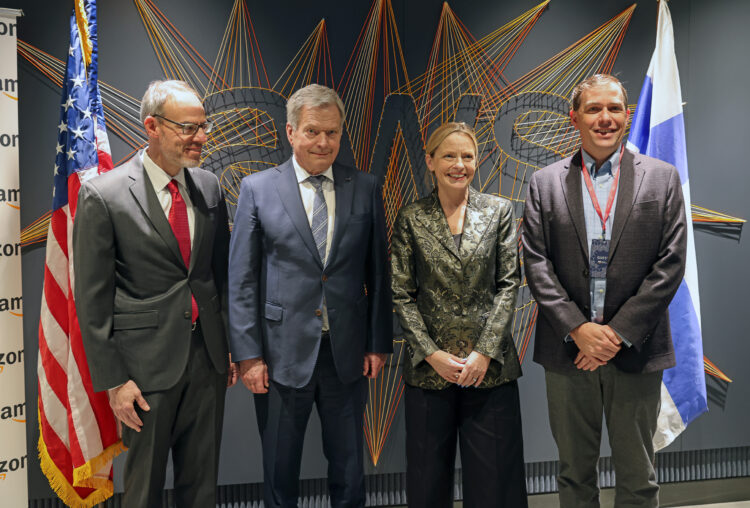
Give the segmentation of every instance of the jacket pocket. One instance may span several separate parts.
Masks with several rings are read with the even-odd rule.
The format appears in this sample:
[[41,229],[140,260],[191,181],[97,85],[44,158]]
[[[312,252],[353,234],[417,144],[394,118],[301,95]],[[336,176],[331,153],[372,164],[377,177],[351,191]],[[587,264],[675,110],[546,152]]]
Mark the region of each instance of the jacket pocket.
[[266,320],[273,321],[281,321],[283,316],[283,307],[272,303],[266,302],[264,316]]
[[124,330],[150,328],[158,328],[158,310],[153,310],[151,311],[134,312],[113,314],[113,330]]

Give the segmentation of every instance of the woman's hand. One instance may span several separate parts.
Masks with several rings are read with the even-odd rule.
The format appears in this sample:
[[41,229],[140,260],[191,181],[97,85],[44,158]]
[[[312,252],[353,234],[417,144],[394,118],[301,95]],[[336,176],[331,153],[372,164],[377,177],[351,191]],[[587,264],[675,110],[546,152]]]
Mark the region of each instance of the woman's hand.
[[460,376],[464,368],[464,363],[466,360],[457,357],[445,351],[440,350],[424,358],[440,376],[451,383],[456,383]]
[[456,382],[460,386],[465,387],[472,386],[477,387],[481,384],[483,380],[490,362],[490,358],[473,350],[465,361],[463,370]]

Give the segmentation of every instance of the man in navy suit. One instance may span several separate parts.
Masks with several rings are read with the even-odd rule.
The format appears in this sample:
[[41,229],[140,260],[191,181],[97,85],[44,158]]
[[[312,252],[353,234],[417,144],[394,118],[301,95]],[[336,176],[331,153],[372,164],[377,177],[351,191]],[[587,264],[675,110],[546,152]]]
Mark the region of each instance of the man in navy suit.
[[288,101],[286,130],[294,157],[277,167],[248,176],[242,182],[230,247],[230,345],[234,360],[239,362],[242,382],[255,394],[256,410],[263,448],[265,507],[296,507],[302,447],[308,419],[314,402],[321,419],[324,452],[329,463],[328,478],[331,503],[333,507],[364,507],[363,436],[363,414],[366,401],[366,378],[376,377],[392,347],[392,313],[387,245],[381,189],[373,176],[336,163],[344,123],[344,105],[334,90],[314,84],[296,91]]

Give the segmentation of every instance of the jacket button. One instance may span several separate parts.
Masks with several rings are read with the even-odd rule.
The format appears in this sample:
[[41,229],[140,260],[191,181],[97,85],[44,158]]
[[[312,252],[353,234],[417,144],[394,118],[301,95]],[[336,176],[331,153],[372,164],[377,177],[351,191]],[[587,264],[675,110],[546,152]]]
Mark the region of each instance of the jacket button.
[[322,311],[320,309],[316,309],[315,311],[315,315],[319,317],[320,316],[322,316]]
[[583,277],[588,278],[589,276],[589,271],[588,269],[584,269],[582,273]]
[[186,319],[190,319],[192,316],[191,311],[186,311],[183,313],[183,317]]
[[325,282],[328,280],[327,276],[328,275],[324,274],[322,276],[322,281]]

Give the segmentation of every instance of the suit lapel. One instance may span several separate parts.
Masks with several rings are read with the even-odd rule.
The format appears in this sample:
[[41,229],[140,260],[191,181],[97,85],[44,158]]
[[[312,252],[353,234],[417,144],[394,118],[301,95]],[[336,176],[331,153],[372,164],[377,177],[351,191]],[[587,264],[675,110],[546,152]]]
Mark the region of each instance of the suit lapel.
[[430,197],[433,202],[425,209],[424,214],[417,215],[416,218],[422,225],[426,231],[433,235],[443,247],[451,253],[460,261],[461,257],[450,233],[450,228],[437,196],[437,190],[434,190]]
[[147,175],[143,166],[139,155],[135,155],[129,167],[129,177],[131,178],[130,191],[145,215],[151,223],[153,227],[165,243],[174,256],[176,261],[182,266],[185,266],[180,252],[178,243],[164,212],[158,200],[152,184]]
[[622,157],[618,187],[618,193],[614,215],[609,254],[609,259],[611,260],[618,244],[623,230],[631,211],[636,197],[644,177],[644,172],[639,163],[635,163],[633,154],[626,149]]
[[334,163],[333,168],[335,195],[336,204],[334,229],[332,237],[332,243],[329,250],[328,260],[329,264],[334,258],[335,253],[345,231],[351,212],[354,193],[352,177],[346,175],[344,170]]
[[319,262],[322,268],[322,262],[318,253],[309,223],[303,206],[295,171],[291,159],[274,169],[280,173],[275,180],[278,193],[283,206],[300,236],[304,244],[313,256]]
[[186,181],[193,207],[194,223],[193,240],[191,246],[190,266],[189,270],[191,271],[195,265],[196,259],[200,257],[198,253],[199,249],[202,245],[202,241],[206,225],[206,221],[208,214],[208,208],[201,189],[199,189],[195,179],[192,176],[192,169],[184,169]]
[[464,264],[468,263],[479,246],[487,230],[493,222],[495,214],[497,210],[492,210],[492,216],[488,217],[484,216],[487,211],[483,205],[484,198],[476,191],[472,187],[469,190],[469,197],[464,220],[463,231],[460,246],[460,256],[464,262]]
[[581,181],[582,160],[580,150],[572,158],[569,164],[566,172],[562,172],[560,176],[561,181],[561,185],[568,209],[578,237],[579,243],[585,255],[588,260],[588,245],[586,232]]

